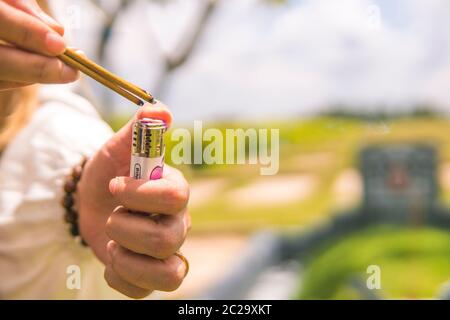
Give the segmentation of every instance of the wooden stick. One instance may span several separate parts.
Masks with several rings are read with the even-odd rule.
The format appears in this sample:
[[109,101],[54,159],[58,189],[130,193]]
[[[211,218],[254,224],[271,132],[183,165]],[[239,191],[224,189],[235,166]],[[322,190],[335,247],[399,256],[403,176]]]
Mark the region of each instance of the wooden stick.
[[123,89],[114,83],[98,74],[79,62],[64,54],[57,57],[68,65],[74,68],[79,70],[112,90],[116,92],[137,105],[140,106],[144,105],[143,101]]
[[152,103],[154,99],[153,96],[144,90],[129,82],[123,79],[102,67],[91,60],[79,54],[75,51],[71,49],[66,49],[64,54],[88,68],[111,82],[116,84],[124,89],[137,96],[144,100]]

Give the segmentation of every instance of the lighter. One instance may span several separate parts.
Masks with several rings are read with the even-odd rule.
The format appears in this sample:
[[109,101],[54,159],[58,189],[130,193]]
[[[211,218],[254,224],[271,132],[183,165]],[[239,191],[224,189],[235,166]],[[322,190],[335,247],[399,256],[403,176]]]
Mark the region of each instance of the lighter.
[[[161,178],[163,173],[164,159],[165,150],[164,135],[167,129],[166,124],[160,120],[149,118],[144,118],[135,122],[133,126],[132,144],[130,168],[130,176],[136,179],[156,180]],[[185,256],[178,251],[174,254],[182,260],[186,267],[185,275],[189,272],[189,263]],[[149,215],[154,218],[157,214],[153,214]]]
[[164,140],[164,134],[167,128],[165,123],[160,120],[148,118],[144,118],[135,122],[133,126],[132,146],[130,168],[130,176],[139,179],[156,180],[162,177],[164,162],[165,145]]

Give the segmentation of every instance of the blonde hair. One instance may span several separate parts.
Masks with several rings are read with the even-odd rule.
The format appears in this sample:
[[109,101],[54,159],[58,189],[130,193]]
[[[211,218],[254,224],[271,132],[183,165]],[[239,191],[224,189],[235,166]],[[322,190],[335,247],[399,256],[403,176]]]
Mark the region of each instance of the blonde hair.
[[0,153],[4,150],[9,143],[28,122],[38,105],[37,92],[37,85],[34,85],[17,89],[0,92]]

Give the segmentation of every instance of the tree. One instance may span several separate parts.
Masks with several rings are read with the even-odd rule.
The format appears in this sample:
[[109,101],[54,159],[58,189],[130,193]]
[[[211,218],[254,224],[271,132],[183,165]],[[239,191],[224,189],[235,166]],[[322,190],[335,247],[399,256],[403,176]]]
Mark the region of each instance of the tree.
[[[170,74],[189,60],[209,20],[217,6],[218,0],[201,0],[201,5],[199,13],[194,17],[190,28],[186,30],[183,36],[173,52],[169,52],[165,53],[163,58],[165,62],[164,71],[161,75],[156,87],[159,96],[164,95],[166,81]],[[106,18],[101,30],[101,35],[97,50],[100,63],[102,63],[105,59],[107,45],[111,36],[115,24],[119,15],[136,1],[128,0],[120,0],[117,5],[109,10],[103,7],[100,0],[90,0],[91,3],[104,13]],[[170,0],[147,0],[162,3],[172,1]]]

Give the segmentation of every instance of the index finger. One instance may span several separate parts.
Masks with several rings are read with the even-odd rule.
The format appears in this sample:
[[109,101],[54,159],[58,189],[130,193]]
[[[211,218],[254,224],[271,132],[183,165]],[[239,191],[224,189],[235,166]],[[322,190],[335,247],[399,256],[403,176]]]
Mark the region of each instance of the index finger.
[[177,214],[187,206],[189,195],[189,187],[187,182],[179,171],[168,166],[165,166],[162,178],[157,180],[139,180],[129,177],[117,177],[111,180],[109,187],[111,193],[119,202],[122,205],[128,209],[134,211],[158,214]]
[[10,6],[0,0],[0,39],[24,49],[50,56],[55,56],[64,52],[66,46],[64,40],[61,36],[42,21],[22,11]]

